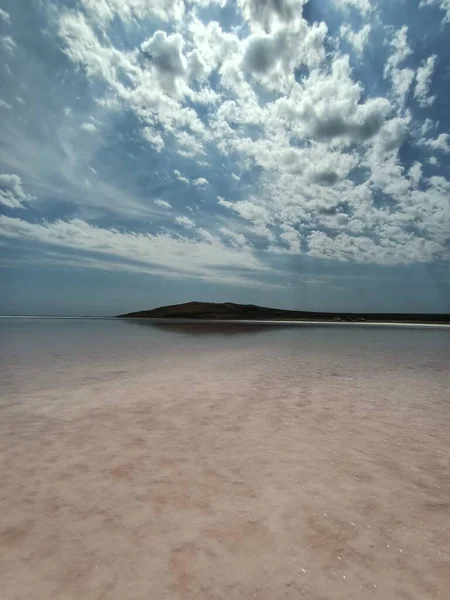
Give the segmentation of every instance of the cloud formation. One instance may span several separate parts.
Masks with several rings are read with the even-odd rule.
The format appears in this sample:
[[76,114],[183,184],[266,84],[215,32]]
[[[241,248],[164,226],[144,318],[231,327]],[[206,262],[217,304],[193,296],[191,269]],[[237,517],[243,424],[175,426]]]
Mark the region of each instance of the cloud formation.
[[[435,264],[448,260],[448,195],[450,176],[446,159],[450,153],[450,120],[442,107],[447,96],[439,48],[432,39],[424,51],[415,19],[439,14],[435,37],[448,30],[449,0],[422,0],[421,7],[388,9],[368,0],[334,0],[326,13],[307,0],[190,0],[80,0],[76,3],[45,0],[32,10],[47,22],[46,30],[28,43],[14,26],[21,14],[0,12],[8,35],[1,37],[5,61],[0,109],[8,116],[0,134],[4,154],[0,184],[0,200],[6,212],[2,233],[7,239],[94,253],[142,268],[214,280],[213,267],[235,270],[242,282],[241,265],[262,277],[273,272],[274,261],[288,269],[314,259],[320,266],[331,262],[378,265]],[[22,72],[28,86],[19,87],[15,75]],[[47,53],[30,63],[35,47]],[[85,264],[95,265],[97,258],[83,256]],[[187,257],[181,269],[177,261],[183,251]],[[29,214],[31,201],[40,210]],[[192,254],[194,268],[186,266]]]
[[33,201],[33,196],[24,192],[21,179],[20,177],[14,174],[0,174],[0,204],[10,208],[25,208],[23,203]]
[[[96,256],[114,258],[118,267],[126,271],[130,268],[146,266],[148,270],[158,274],[166,273],[170,277],[192,277],[214,282],[245,283],[248,276],[247,285],[258,284],[258,275],[270,270],[256,259],[248,249],[242,248],[238,250],[223,244],[218,240],[208,241],[165,234],[152,235],[133,232],[120,232],[114,229],[106,229],[93,226],[79,219],[34,224],[20,219],[0,216],[0,232],[3,237],[30,242],[38,242],[46,246],[69,250],[78,250],[82,244],[84,254],[90,253]],[[223,273],[222,269],[235,270],[237,274],[231,275]],[[190,229],[189,219],[185,218],[181,224]]]
[[429,91],[431,80],[436,64],[437,56],[433,55],[424,60],[418,69],[416,75],[416,80],[417,80],[414,92],[415,97],[422,108],[429,106],[434,102],[436,96],[429,96]]
[[10,17],[9,13],[2,9],[0,9],[0,20],[3,20],[5,23],[10,24]]

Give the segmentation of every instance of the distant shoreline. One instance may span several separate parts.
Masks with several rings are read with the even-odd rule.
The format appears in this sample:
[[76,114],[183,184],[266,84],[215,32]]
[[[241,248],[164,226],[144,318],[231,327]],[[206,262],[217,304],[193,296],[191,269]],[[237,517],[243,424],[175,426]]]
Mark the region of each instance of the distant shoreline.
[[415,327],[450,328],[450,322],[388,321],[344,321],[322,320],[291,320],[283,319],[275,320],[263,319],[259,320],[255,319],[251,319],[247,320],[243,319],[201,319],[197,318],[193,319],[159,318],[147,318],[143,317],[137,318],[120,316],[115,318],[121,320],[133,322],[138,322],[142,321],[159,325],[181,325],[185,324],[194,325],[241,325],[281,325],[291,326],[310,325],[350,326],[382,326],[387,327],[391,326],[400,327]]
[[137,318],[133,317],[115,317],[126,321],[145,321],[159,325],[178,325],[186,324],[193,325],[215,325],[232,325],[236,324],[251,325],[331,325],[339,326],[346,325],[372,326],[373,325],[388,326],[393,325],[411,327],[411,326],[424,327],[450,327],[450,322],[404,321],[343,321],[303,319],[236,319],[179,319],[149,318],[141,317]]
[[153,309],[119,315],[118,318],[133,319],[150,319],[162,322],[174,322],[181,319],[197,322],[243,322],[276,323],[351,324],[411,324],[450,325],[450,315],[446,314],[371,313],[300,311],[271,308],[254,305],[245,305],[228,302],[222,303],[200,302],[190,302],[181,304],[160,307]]
[[450,328],[450,321],[386,320],[365,320],[361,321],[351,320],[341,320],[325,319],[321,320],[313,319],[239,319],[235,318],[231,319],[175,318],[138,317],[116,316],[58,316],[36,315],[0,315],[0,319],[47,320],[98,321],[116,320],[135,322],[145,322],[160,325],[175,325],[179,324],[202,325],[252,325],[284,325],[289,326],[312,325],[355,326],[372,326],[421,327]]

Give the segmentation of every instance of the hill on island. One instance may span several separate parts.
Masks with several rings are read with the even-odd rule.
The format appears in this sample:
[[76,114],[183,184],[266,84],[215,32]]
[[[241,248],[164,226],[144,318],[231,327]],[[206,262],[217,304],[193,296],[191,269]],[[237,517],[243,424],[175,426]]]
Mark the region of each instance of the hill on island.
[[310,312],[270,308],[250,304],[199,302],[194,302],[185,303],[167,306],[119,315],[120,318],[176,319],[223,320],[283,320],[356,321],[393,322],[442,323],[450,323],[450,315],[426,314],[351,313],[340,313]]

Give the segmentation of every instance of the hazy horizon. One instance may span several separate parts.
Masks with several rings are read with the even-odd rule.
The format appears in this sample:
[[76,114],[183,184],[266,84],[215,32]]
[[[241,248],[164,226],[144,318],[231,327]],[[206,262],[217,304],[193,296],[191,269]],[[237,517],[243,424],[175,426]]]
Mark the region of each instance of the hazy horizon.
[[[142,307],[133,311],[127,311],[123,313],[115,314],[97,313],[99,314],[79,313],[74,313],[70,314],[64,313],[50,313],[46,314],[34,313],[0,313],[0,318],[7,318],[11,317],[24,318],[62,318],[75,319],[79,318],[98,319],[110,319],[118,317],[125,314],[155,309],[164,306],[170,306],[170,304],[165,305]],[[360,314],[389,315],[450,315],[450,313],[431,312],[427,313],[397,312],[390,312],[386,311],[382,312],[353,312],[349,311],[345,312],[341,311],[303,311],[300,309],[285,309],[314,314],[318,312],[322,314],[352,314],[356,315]],[[256,305],[262,308],[280,309],[280,306],[268,306]],[[184,317],[179,318],[184,320]],[[216,319],[219,321],[222,319]],[[228,301],[223,302],[227,303]]]

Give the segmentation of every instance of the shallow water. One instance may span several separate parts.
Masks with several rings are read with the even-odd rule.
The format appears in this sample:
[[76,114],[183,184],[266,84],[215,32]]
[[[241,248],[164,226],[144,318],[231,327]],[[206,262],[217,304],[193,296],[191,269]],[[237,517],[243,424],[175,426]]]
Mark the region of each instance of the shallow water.
[[1,319],[0,324],[0,474],[0,597],[6,600],[31,598],[194,599],[349,599],[382,598],[421,599],[448,598],[450,570],[450,329],[338,326],[182,325],[100,320]]

